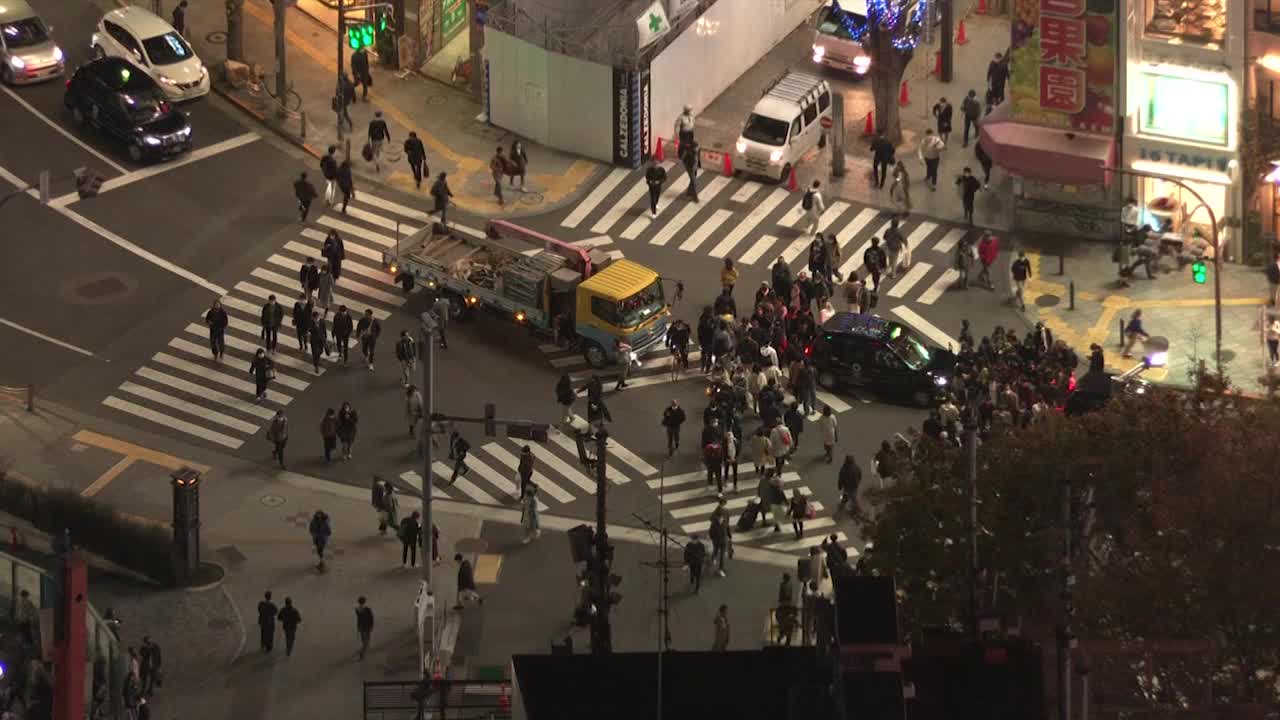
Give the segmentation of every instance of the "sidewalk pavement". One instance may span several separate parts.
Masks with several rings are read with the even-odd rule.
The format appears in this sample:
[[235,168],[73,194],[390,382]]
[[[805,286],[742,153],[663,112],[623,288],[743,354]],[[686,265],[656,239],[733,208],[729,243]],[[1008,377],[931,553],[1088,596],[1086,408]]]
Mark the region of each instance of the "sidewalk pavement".
[[[200,495],[203,559],[218,563],[226,573],[221,583],[205,588],[162,589],[128,578],[96,572],[90,578],[90,599],[102,612],[111,607],[122,620],[121,636],[126,646],[136,646],[148,634],[163,646],[167,680],[151,703],[160,716],[197,720],[296,717],[358,717],[362,707],[360,681],[416,678],[414,608],[419,572],[397,565],[400,547],[393,537],[378,537],[368,489],[301,476],[163,439],[38,401],[35,414],[17,405],[0,404],[0,459],[36,482],[76,489],[126,513],[164,524],[170,517],[169,465],[207,466]],[[545,652],[571,634],[578,652],[586,652],[589,635],[569,622],[577,595],[575,571],[563,532],[582,520],[543,514],[543,537],[526,546],[517,510],[443,501],[435,504],[443,561],[434,572],[452,676],[463,679],[505,671],[512,653]],[[723,580],[707,573],[702,594],[688,594],[678,548],[671,548],[671,631],[676,649],[710,648],[713,616],[720,603],[729,604],[735,649],[760,647],[767,608],[773,604],[779,572],[795,568],[795,557],[742,547]],[[611,509],[610,535],[616,548],[614,570],[624,578],[622,603],[614,609],[614,646],[620,651],[651,650],[657,646],[656,601],[660,591],[655,533],[633,527],[632,511],[656,520],[656,506]],[[286,659],[279,633],[271,656],[259,651],[255,605],[269,589],[278,605],[291,596],[302,617],[295,654]],[[459,612],[451,611],[456,591],[455,551],[473,560],[484,605]],[[333,518],[327,571],[318,573],[307,530],[308,517],[320,508]],[[369,655],[361,662],[354,625],[354,601],[363,594],[376,615]],[[290,453],[319,452],[300,439],[288,447]],[[401,495],[401,515],[417,507],[416,497]]]
[[[911,179],[912,213],[955,222],[964,222],[960,193],[953,181],[967,165],[980,179],[983,173],[974,153],[974,137],[965,148],[960,103],[970,89],[975,89],[980,100],[985,96],[987,66],[995,52],[1007,51],[1010,35],[1008,16],[988,17],[973,12],[978,0],[964,0],[957,5],[957,26],[964,17],[967,43],[955,46],[952,83],[944,83],[932,74],[940,39],[933,46],[919,45],[903,76],[909,91],[909,104],[899,109],[904,137],[896,156],[905,163]],[[880,207],[892,207],[887,185],[882,190],[872,185],[869,145],[872,138],[863,134],[866,118],[874,108],[870,79],[854,80],[834,71],[819,71],[838,90],[843,87],[846,136],[844,177],[832,177],[830,150],[811,150],[796,167],[797,188],[807,188],[814,178],[822,181],[828,202],[834,197]],[[699,141],[706,150],[732,151],[744,119],[770,83],[788,69],[807,70],[814,30],[808,22],[795,30],[697,117]],[[931,109],[941,96],[953,106],[953,131],[939,167],[939,189],[932,193],[924,183],[924,166],[915,153],[925,128],[937,128]],[[981,226],[1007,230],[1010,224],[1012,179],[997,167],[993,168],[990,187],[977,196],[974,221]],[[672,132],[668,127],[654,130],[663,138]]]
[[[1142,377],[1163,384],[1186,387],[1199,358],[1212,370],[1215,343],[1213,267],[1207,284],[1193,284],[1189,266],[1178,269],[1173,258],[1164,257],[1154,280],[1139,269],[1127,288],[1119,285],[1116,265],[1111,259],[1111,244],[1039,238],[1021,243],[1031,261],[1033,273],[1026,289],[1026,316],[1030,322],[1043,321],[1052,332],[1086,358],[1091,343],[1104,347],[1109,371],[1123,372],[1141,361],[1141,345],[1132,360],[1121,358],[1121,323],[1127,321],[1135,309],[1142,309],[1145,329],[1153,336],[1146,348],[1147,352],[1168,348],[1168,367],[1148,369]],[[1267,307],[1268,285],[1262,269],[1233,263],[1223,263],[1221,280],[1224,371],[1241,391],[1252,393],[1266,393],[1268,372],[1276,377],[1276,371],[1267,367],[1262,321],[1270,321],[1274,309]],[[1015,258],[1019,243],[1001,246],[1001,259],[1004,269]],[[1075,291],[1075,309],[1069,309],[1071,283]],[[975,334],[989,332],[989,328],[975,327]],[[1064,272],[1059,274],[1059,256]]]
[[[374,82],[366,102],[356,102],[350,110],[355,132],[349,134],[357,194],[362,182],[375,182],[422,194],[424,203],[429,203],[430,180],[417,192],[407,163],[384,164],[380,171],[359,157],[374,110],[381,110],[389,127],[394,147],[398,150],[411,130],[425,143],[429,173],[447,172],[456,207],[483,218],[504,217],[547,211],[567,203],[608,169],[597,163],[522,139],[531,162],[524,192],[506,186],[506,208],[497,206],[488,165],[497,145],[508,151],[516,136],[477,118],[484,112],[481,104],[464,90],[413,73],[403,78],[371,60]],[[331,104],[336,82],[337,33],[321,21],[291,6],[286,15],[287,77],[301,99],[301,112],[305,117],[305,131],[300,117],[277,118],[273,99],[228,86],[221,66],[226,57],[226,18],[222,2],[192,3],[187,13],[188,37],[200,57],[211,67],[214,91],[318,158],[331,143],[344,147],[337,137],[336,119]],[[273,8],[266,0],[244,0],[243,25],[245,61],[274,76]],[[344,66],[349,72],[349,49],[343,42]],[[166,14],[177,0],[164,0]]]

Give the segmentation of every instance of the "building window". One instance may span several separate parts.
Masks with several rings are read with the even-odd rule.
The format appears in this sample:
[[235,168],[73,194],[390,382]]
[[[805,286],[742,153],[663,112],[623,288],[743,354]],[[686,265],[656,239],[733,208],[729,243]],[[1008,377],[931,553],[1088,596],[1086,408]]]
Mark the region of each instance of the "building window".
[[1254,0],[1254,30],[1272,33],[1280,33],[1280,0]]
[[1234,117],[1230,103],[1231,85],[1226,77],[1217,78],[1207,75],[1194,77],[1169,72],[1141,71],[1140,87],[1143,100],[1139,107],[1139,131],[1143,134],[1224,147],[1230,144],[1230,123]]
[[1219,47],[1223,42],[1227,17],[1226,0],[1145,0],[1146,23],[1145,30],[1146,36],[1177,42],[1186,42]]
[[[1143,222],[1162,232],[1175,233],[1188,237],[1197,232],[1207,238],[1211,237],[1210,215],[1192,193],[1185,191],[1180,185],[1156,178],[1144,178],[1140,181],[1141,189],[1141,198],[1144,205]],[[1185,183],[1201,195],[1220,223],[1227,215],[1227,186],[1218,184],[1184,179]]]

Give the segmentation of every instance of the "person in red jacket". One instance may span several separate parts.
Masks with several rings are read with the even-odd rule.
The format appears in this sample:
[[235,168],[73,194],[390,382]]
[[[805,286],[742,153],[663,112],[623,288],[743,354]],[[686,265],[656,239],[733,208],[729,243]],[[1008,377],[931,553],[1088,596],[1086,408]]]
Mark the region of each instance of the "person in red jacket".
[[985,283],[989,290],[994,290],[994,284],[990,274],[991,267],[995,263],[999,250],[999,242],[997,237],[989,231],[985,231],[978,244],[978,253],[981,266],[978,282]]

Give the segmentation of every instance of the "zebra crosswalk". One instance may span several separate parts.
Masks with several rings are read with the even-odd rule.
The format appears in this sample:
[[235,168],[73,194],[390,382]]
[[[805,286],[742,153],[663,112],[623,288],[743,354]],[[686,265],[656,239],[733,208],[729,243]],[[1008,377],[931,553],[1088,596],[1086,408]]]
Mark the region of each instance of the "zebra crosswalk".
[[[621,254],[627,244],[640,243],[718,259],[729,258],[739,265],[774,264],[780,257],[795,273],[805,267],[811,236],[802,206],[802,194],[740,177],[731,178],[709,171],[698,172],[699,203],[682,196],[689,179],[668,162],[670,178],[660,197],[656,215],[650,211],[643,171],[614,170],[560,221],[562,228],[590,233],[591,246]],[[933,306],[958,279],[952,252],[961,238],[980,230],[949,225],[911,216],[899,225],[910,249],[911,266],[892,277],[881,277],[877,312],[892,312],[893,306]],[[863,257],[872,237],[882,237],[890,227],[891,212],[843,200],[831,200],[818,221],[819,230],[836,236],[841,252],[839,275],[864,274]],[[933,327],[915,327],[938,346],[959,345],[954,338]]]
[[214,361],[202,312],[179,328],[166,345],[102,401],[103,405],[133,418],[216,446],[238,449],[270,420],[276,410],[287,406],[319,377],[339,364],[338,355],[322,356],[317,373],[308,354],[300,351],[290,322],[287,318],[273,359],[276,375],[262,402],[253,402],[255,388],[248,371],[252,357],[264,343],[260,329],[261,306],[274,294],[289,318],[293,300],[299,295],[298,269],[308,257],[321,260],[321,249],[328,230],[336,230],[344,240],[345,256],[334,290],[332,309],[344,304],[356,319],[368,308],[378,319],[386,319],[409,299],[383,266],[383,250],[394,248],[396,240],[431,222],[426,213],[363,190],[354,197],[344,216],[336,206],[328,208],[233,286],[221,301],[229,317],[224,361]]

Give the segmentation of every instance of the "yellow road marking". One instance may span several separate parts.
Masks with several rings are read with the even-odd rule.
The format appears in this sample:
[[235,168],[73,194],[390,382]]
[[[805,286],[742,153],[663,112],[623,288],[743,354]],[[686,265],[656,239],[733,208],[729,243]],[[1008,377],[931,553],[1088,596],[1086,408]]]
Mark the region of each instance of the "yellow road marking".
[[111,451],[173,471],[179,470],[183,467],[189,467],[203,473],[208,472],[211,468],[206,465],[182,459],[175,456],[87,430],[80,430],[71,438],[78,442]]
[[502,556],[497,554],[479,554],[474,567],[474,577],[477,584],[497,584],[498,578],[503,560]]
[[93,497],[119,476],[125,470],[136,462],[136,457],[126,455],[112,467],[96,479],[80,493],[84,497]]

